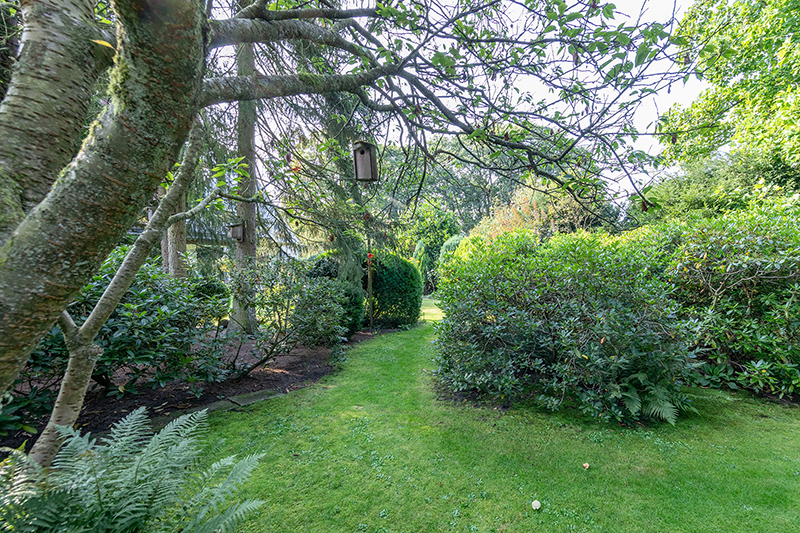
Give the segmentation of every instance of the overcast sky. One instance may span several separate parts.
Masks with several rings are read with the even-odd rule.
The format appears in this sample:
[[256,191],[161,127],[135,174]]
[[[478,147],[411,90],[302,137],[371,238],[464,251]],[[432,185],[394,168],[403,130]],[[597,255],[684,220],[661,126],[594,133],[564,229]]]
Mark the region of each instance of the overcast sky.
[[[645,130],[652,131],[652,126],[648,127],[650,123],[654,124],[660,114],[665,112],[674,104],[678,102],[686,106],[696,98],[707,85],[699,81],[695,78],[691,78],[685,86],[678,84],[673,85],[669,94],[664,91],[654,96],[648,104],[637,115],[637,125],[640,131]],[[667,21],[675,8],[679,21],[684,11],[694,3],[690,0],[678,0],[675,4],[668,0],[648,0],[646,4],[646,12],[643,20]],[[645,3],[641,0],[610,0],[617,6],[617,11],[626,14],[635,19]],[[659,144],[653,137],[646,137],[637,142],[637,147],[653,155],[661,151]]]

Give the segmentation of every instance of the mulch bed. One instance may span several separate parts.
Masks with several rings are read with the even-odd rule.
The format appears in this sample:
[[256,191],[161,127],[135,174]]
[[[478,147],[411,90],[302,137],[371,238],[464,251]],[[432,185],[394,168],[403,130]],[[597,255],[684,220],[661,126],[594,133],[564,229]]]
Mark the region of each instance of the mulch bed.
[[[202,396],[198,397],[191,391],[188,383],[181,381],[173,382],[160,389],[141,389],[138,394],[126,394],[119,398],[108,396],[100,387],[88,393],[76,426],[83,433],[90,432],[94,434],[108,430],[116,422],[139,407],[145,407],[150,417],[168,416],[173,412],[204,406],[231,397],[253,392],[269,390],[279,393],[287,393],[314,383],[335,369],[329,364],[330,350],[325,348],[311,348],[301,347],[286,355],[277,357],[267,366],[255,370],[242,379],[209,384],[205,385]],[[0,438],[0,447],[18,447],[27,441],[28,447],[36,440],[34,435],[22,431]],[[359,332],[352,337],[347,346],[372,338],[376,334],[368,332]],[[38,421],[37,428],[41,431],[46,424],[48,416]]]

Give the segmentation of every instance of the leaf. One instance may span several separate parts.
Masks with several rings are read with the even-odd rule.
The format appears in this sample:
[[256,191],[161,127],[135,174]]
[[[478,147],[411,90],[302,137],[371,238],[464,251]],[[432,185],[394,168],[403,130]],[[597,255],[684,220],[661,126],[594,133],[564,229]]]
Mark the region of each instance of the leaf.
[[116,53],[116,50],[113,45],[112,45],[108,42],[104,40],[98,40],[92,39],[91,41],[95,43],[109,48],[115,51]]
[[647,43],[642,43],[637,50],[635,61],[635,66],[639,66],[645,62],[650,51],[650,49]]

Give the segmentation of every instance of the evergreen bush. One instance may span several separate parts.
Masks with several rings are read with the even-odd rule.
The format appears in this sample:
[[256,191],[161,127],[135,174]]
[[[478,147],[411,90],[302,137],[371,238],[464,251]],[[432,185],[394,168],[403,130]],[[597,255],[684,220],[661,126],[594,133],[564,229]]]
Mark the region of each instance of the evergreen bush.
[[[681,303],[683,315],[692,320],[693,343],[696,354],[707,364],[702,367],[701,381],[716,380],[715,376],[727,375],[725,382],[780,396],[794,393],[800,385],[800,374],[797,369],[800,353],[800,208],[798,196],[788,198],[755,198],[748,209],[727,213],[717,218],[696,220],[684,233],[682,247],[675,257],[668,273],[677,287],[676,298]],[[714,369],[716,365],[722,365],[723,369]]]
[[482,393],[509,400],[530,394],[547,407],[555,410],[568,398],[591,416],[622,421],[653,417],[674,422],[679,410],[689,406],[679,389],[690,369],[682,322],[676,318],[676,306],[670,299],[671,286],[651,273],[665,268],[665,257],[653,260],[649,249],[662,243],[662,237],[655,232],[625,239],[585,233],[557,236],[540,246],[538,233],[523,230],[504,234],[489,242],[480,236],[464,240],[457,251],[460,261],[450,261],[444,269],[439,293],[445,316],[439,327],[437,376],[452,390]]
[[[414,264],[399,256],[387,252],[380,255],[373,261],[373,285],[372,289],[374,312],[373,325],[377,327],[391,328],[416,324],[420,316],[423,291],[423,286],[421,274]],[[366,289],[367,277],[364,276],[364,288]]]
[[[354,286],[344,281],[341,281],[343,294],[343,298],[341,303],[345,312],[343,324],[346,329],[345,335],[348,339],[362,328],[365,314],[364,305],[364,290],[359,286]],[[332,257],[324,255],[315,259],[309,272],[309,277],[321,277],[331,279],[338,279],[340,270],[338,262]]]

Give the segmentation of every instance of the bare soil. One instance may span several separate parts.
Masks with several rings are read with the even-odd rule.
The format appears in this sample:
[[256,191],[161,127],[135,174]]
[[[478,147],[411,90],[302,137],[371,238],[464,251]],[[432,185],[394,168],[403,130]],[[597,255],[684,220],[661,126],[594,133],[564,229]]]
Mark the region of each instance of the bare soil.
[[[313,348],[301,347],[288,354],[277,357],[265,367],[258,368],[242,379],[205,384],[201,396],[197,397],[186,381],[176,381],[157,389],[140,389],[139,394],[126,394],[119,398],[108,395],[106,391],[98,387],[88,393],[76,426],[83,433],[90,432],[94,434],[106,431],[116,422],[139,407],[145,407],[150,417],[165,417],[174,412],[203,406],[225,399],[247,393],[262,391],[273,391],[277,393],[288,393],[315,383],[322,377],[334,371],[334,367],[330,363],[330,350],[322,347]],[[27,441],[27,449],[35,440],[35,435],[21,431],[0,438],[0,447],[18,447]],[[373,337],[376,333],[358,332],[346,346],[350,346]],[[35,424],[40,433],[46,424],[48,417],[44,417]],[[255,353],[250,353],[250,357],[255,361]],[[245,349],[253,349],[246,345]]]

